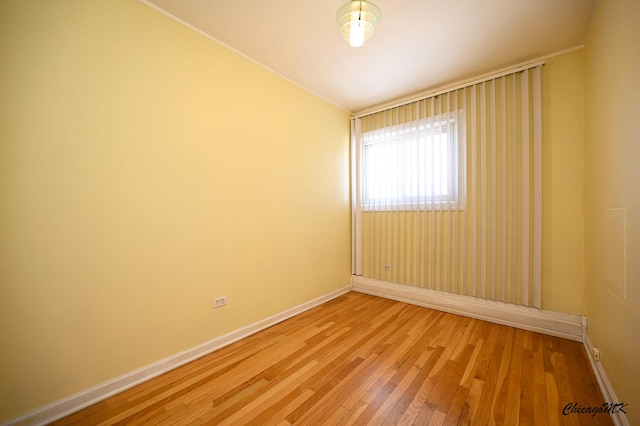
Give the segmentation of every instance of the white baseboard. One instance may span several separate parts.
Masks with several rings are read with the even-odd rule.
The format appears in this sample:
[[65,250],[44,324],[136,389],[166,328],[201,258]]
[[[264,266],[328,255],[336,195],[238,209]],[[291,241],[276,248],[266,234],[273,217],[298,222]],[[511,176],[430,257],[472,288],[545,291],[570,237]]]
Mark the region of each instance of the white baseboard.
[[[603,396],[604,402],[614,403],[618,403],[619,401],[616,396],[612,386],[600,361],[596,361],[593,355],[593,345],[587,333],[585,333],[584,346],[593,371]],[[611,414],[611,418],[616,426],[630,426],[626,417],[621,411],[615,414]]]
[[200,345],[123,375],[38,409],[5,423],[6,426],[29,425],[44,425],[64,417],[132,387],[199,358],[301,313],[337,297],[351,290],[351,285],[341,288],[302,304],[204,343]]
[[357,276],[352,276],[352,285],[354,291],[365,293],[443,311],[546,334],[581,342],[583,341],[584,332],[582,316],[552,311],[543,310],[449,293],[410,286]]

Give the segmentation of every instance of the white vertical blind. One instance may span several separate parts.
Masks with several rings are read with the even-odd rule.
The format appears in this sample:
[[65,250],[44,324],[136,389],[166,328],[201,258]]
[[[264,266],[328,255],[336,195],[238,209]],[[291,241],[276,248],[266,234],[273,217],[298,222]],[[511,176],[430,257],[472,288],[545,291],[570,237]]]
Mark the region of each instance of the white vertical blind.
[[539,66],[415,102],[355,119],[353,124],[354,186],[354,272],[359,275],[422,287],[531,306],[540,307],[541,229],[541,75]]
[[520,81],[521,85],[521,112],[522,116],[521,123],[522,134],[521,135],[521,199],[522,205],[521,212],[522,218],[521,222],[522,242],[521,247],[522,251],[521,270],[521,290],[522,304],[529,305],[529,286],[530,282],[529,278],[530,256],[530,236],[529,227],[531,226],[530,220],[530,157],[529,108],[528,73],[528,69],[521,73]]
[[533,204],[533,257],[532,261],[533,267],[533,306],[537,307],[541,307],[541,280],[542,258],[542,100],[541,77],[541,67],[536,67],[531,70],[533,78],[532,96],[533,116]]
[[362,216],[360,198],[361,200],[361,185],[357,184],[361,181],[360,163],[359,159],[361,145],[360,140],[362,133],[360,120],[352,120],[351,125],[351,167],[353,171],[354,179],[352,179],[352,272],[353,275],[362,275]]

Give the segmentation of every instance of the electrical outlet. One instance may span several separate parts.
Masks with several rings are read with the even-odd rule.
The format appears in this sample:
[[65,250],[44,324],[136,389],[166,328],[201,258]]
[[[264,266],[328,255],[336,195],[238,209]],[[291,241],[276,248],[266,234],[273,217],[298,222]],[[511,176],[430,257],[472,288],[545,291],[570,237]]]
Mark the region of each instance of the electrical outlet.
[[213,301],[213,306],[211,307],[215,308],[213,309],[221,307],[227,304],[227,296],[224,296],[216,298]]
[[592,347],[592,354],[595,361],[599,362],[600,360],[600,353],[599,349],[594,347],[593,349]]
[[390,264],[384,264],[383,267],[384,270],[387,271],[391,271],[392,267],[392,265]]

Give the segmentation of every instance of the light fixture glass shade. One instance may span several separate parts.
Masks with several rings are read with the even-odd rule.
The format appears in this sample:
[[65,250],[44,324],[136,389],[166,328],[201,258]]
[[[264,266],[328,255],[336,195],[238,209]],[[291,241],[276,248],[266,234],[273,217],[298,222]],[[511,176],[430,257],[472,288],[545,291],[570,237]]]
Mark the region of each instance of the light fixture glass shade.
[[380,8],[374,4],[363,0],[352,0],[341,7],[336,14],[337,24],[340,29],[342,37],[349,42],[351,46],[356,47],[362,46],[364,42],[372,37],[376,26],[380,20],[381,14]]

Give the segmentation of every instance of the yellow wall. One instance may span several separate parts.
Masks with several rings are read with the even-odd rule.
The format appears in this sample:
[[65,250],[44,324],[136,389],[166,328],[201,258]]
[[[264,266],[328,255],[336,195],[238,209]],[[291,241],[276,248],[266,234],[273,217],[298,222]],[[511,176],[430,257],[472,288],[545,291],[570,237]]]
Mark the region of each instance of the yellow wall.
[[584,158],[583,75],[583,49],[548,59],[543,68],[542,80],[543,88],[543,227],[542,250],[542,309],[579,314],[584,314],[584,229],[583,190],[584,186],[583,171]]
[[[629,424],[640,424],[640,369],[637,364],[640,354],[640,181],[640,90],[637,79],[640,68],[640,3],[636,0],[601,0],[595,12],[586,45],[585,90],[585,243],[586,265],[586,312],[589,322],[589,335],[594,345],[600,349],[602,363],[619,400],[630,404],[627,411]],[[626,209],[627,289],[626,300],[613,292],[604,282],[608,280],[607,265],[612,260],[612,254],[605,250],[610,233],[605,233],[604,209]]]
[[[0,2],[0,384],[0,421],[6,420],[347,285],[350,273],[350,222],[348,188],[349,115],[134,0],[4,1]],[[211,310],[212,297],[228,295],[228,307]]]

